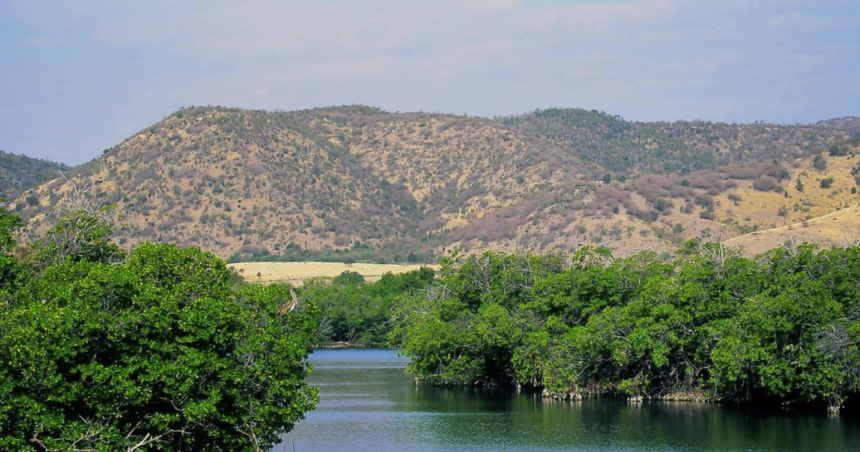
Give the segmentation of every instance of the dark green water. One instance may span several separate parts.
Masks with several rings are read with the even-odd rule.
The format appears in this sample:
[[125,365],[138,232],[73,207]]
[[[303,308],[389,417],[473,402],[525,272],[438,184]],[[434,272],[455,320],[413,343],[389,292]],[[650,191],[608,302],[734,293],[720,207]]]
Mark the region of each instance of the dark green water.
[[[550,402],[536,395],[518,394],[509,390],[453,389],[418,385],[402,371],[407,361],[388,350],[341,349],[315,351],[311,358],[316,369],[309,381],[320,388],[322,402],[295,428],[294,437],[296,452],[324,451],[696,451],[860,451],[860,423],[858,419],[782,411],[760,411],[715,405],[675,402],[648,402],[632,405],[616,399],[589,400],[578,402]],[[283,445],[273,451],[283,451]]]

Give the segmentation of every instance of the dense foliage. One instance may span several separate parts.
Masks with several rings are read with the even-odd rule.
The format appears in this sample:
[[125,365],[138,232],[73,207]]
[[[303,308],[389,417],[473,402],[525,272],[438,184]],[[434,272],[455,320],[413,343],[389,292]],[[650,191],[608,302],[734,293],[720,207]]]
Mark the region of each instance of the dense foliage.
[[346,271],[331,281],[321,280],[307,281],[301,289],[301,298],[320,306],[322,320],[315,339],[318,345],[337,342],[367,345],[377,345],[386,344],[392,327],[390,319],[391,313],[394,308],[404,303],[404,299],[423,295],[425,291],[434,282],[435,272],[426,266],[420,269],[400,274],[386,273],[375,283],[365,283],[363,277],[356,272]]
[[133,451],[269,450],[317,401],[316,389],[306,386],[308,344],[318,324],[318,310],[310,303],[284,317],[276,315],[279,305],[290,298],[288,286],[248,286],[233,291],[225,262],[196,248],[181,249],[169,244],[143,244],[124,257],[108,240],[110,225],[98,222],[93,213],[79,212],[64,220],[33,248],[32,259],[22,264],[8,254],[14,245],[12,233],[21,221],[0,208],[0,387],[0,449],[20,451],[72,450],[91,451]]
[[[27,190],[34,188],[47,181],[59,177],[59,172],[69,170],[69,167],[61,163],[56,163],[41,159],[36,159],[21,155],[0,151],[0,196],[10,199]],[[30,203],[36,202],[34,198],[25,198],[24,203]]]
[[834,410],[860,391],[860,246],[818,251],[811,245],[779,247],[752,260],[736,255],[717,244],[687,243],[676,262],[660,262],[653,253],[643,253],[624,259],[614,259],[606,249],[583,248],[571,260],[560,257],[487,252],[461,259],[456,256],[445,257],[439,286],[428,297],[400,306],[392,338],[412,360],[407,370],[420,378],[442,384],[514,384],[539,388],[556,397],[576,397],[599,393],[619,393],[638,397],[827,403]]

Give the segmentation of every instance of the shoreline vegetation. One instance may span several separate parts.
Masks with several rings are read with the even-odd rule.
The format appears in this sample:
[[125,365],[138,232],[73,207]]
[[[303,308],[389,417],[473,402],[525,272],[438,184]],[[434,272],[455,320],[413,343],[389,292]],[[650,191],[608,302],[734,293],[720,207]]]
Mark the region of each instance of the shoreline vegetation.
[[572,256],[492,252],[443,258],[439,282],[428,296],[400,306],[391,338],[411,360],[407,370],[422,380],[444,384],[516,385],[544,391],[549,396],[572,398],[611,394],[623,395],[634,401],[649,399],[685,399],[764,404],[825,406],[831,413],[857,406],[860,387],[860,246],[819,250],[814,245],[785,245],[753,258],[743,257],[718,243],[686,242],[675,261],[665,262],[648,252],[617,260],[606,249],[585,247]]
[[538,391],[548,398],[572,400],[590,397],[621,396],[635,402],[646,400],[682,400],[780,406],[809,406],[835,413],[856,410],[860,404],[860,246],[822,250],[813,245],[784,245],[750,259],[720,244],[689,241],[679,251],[679,259],[666,262],[650,251],[615,259],[606,248],[584,247],[573,255],[487,252],[465,256],[454,253],[442,259],[437,278],[431,278],[431,268],[407,287],[393,283],[403,276],[387,275],[388,286],[364,282],[348,272],[330,282],[319,282],[303,287],[300,294],[318,304],[334,335],[325,336],[331,342],[386,344],[411,359],[406,370],[418,380],[437,385],[502,386]]
[[406,371],[420,381],[439,385],[508,386],[563,400],[622,395],[632,402],[648,400],[688,400],[821,408],[835,414],[860,408],[860,245],[822,250],[811,244],[787,244],[750,258],[718,243],[685,242],[671,262],[650,251],[616,259],[607,248],[586,246],[572,254],[487,251],[466,255],[453,251],[435,267],[397,267],[402,273],[385,272],[375,281],[349,269],[332,278],[306,278],[298,289],[298,308],[283,311],[292,298],[293,285],[248,283],[218,257],[194,247],[145,243],[126,253],[111,241],[116,212],[113,208],[93,209],[82,199],[58,206],[59,222],[27,248],[16,248],[15,235],[24,222],[0,205],[0,345],[6,354],[0,368],[0,449],[34,451],[84,447],[106,451],[163,443],[176,450],[201,450],[217,447],[238,450],[266,450],[318,403],[317,389],[307,386],[308,354],[314,344],[332,347],[385,344],[410,359]]
[[130,450],[228,450],[258,452],[272,449],[318,402],[318,389],[307,385],[309,347],[320,322],[318,309],[310,302],[283,314],[280,308],[291,298],[289,285],[240,284],[221,258],[195,247],[180,248],[173,244],[141,244],[127,253],[112,242],[113,209],[91,209],[88,204],[59,205],[60,219],[56,226],[27,248],[16,248],[15,237],[23,222],[4,208],[0,198],[0,351],[0,450],[31,452],[66,450],[111,451]]

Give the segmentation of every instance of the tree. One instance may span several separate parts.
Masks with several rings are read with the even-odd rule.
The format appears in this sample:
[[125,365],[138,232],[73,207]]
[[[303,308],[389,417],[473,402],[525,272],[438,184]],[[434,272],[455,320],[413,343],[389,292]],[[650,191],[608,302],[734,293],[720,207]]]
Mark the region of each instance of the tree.
[[[306,385],[308,345],[318,324],[318,309],[309,303],[285,316],[277,316],[278,306],[289,297],[289,286],[246,285],[234,292],[225,261],[196,248],[179,249],[169,244],[143,244],[132,251],[126,262],[115,262],[100,252],[73,252],[61,259],[50,254],[68,249],[48,240],[36,252],[43,267],[0,306],[0,349],[5,359],[0,360],[0,449],[22,451],[63,450],[119,451],[146,450],[196,451],[201,450],[267,451],[318,401],[316,390]],[[98,233],[78,242],[77,250],[109,250]],[[63,225],[81,224],[77,218],[61,219]],[[100,230],[106,226],[97,222],[89,231]]]
[[426,297],[410,299],[395,310],[395,329],[390,336],[411,359],[407,371],[419,378],[439,384],[515,384],[544,389],[546,395],[563,398],[615,393],[633,397],[683,396],[770,403],[788,400],[826,405],[834,412],[857,397],[860,381],[860,247],[820,251],[810,245],[786,245],[749,260],[719,244],[687,241],[674,262],[661,262],[654,253],[642,253],[626,259],[614,259],[607,250],[584,248],[564,267],[545,259],[487,252],[458,261],[454,258],[443,259],[441,282]]
[[112,205],[97,207],[93,206],[85,190],[79,188],[70,182],[66,182],[70,191],[52,214],[58,218],[57,222],[45,236],[33,244],[30,257],[38,269],[42,270],[49,266],[62,264],[67,260],[112,263],[122,262],[126,254],[117,246],[111,242],[113,227],[117,217],[116,207]]
[[13,285],[19,283],[22,275],[21,267],[16,258],[8,254],[16,247],[16,242],[13,235],[15,230],[23,226],[23,221],[17,216],[8,212],[3,204],[4,199],[0,196],[0,309],[8,292],[13,290]]
[[351,285],[359,285],[364,283],[365,279],[360,273],[352,271],[344,271],[339,275],[332,280],[332,284],[344,286]]

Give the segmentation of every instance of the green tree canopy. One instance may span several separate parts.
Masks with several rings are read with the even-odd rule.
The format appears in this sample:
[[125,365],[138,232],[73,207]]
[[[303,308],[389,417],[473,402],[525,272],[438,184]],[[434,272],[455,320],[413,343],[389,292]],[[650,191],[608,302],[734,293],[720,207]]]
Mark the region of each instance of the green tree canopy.
[[[124,263],[113,262],[114,249],[103,233],[106,227],[83,212],[80,217],[63,219],[54,231],[84,230],[93,232],[77,241],[71,253],[50,235],[35,251],[36,262],[44,268],[29,270],[21,266],[18,271],[28,273],[27,281],[13,292],[6,291],[0,300],[0,420],[0,449],[22,451],[65,450],[122,451],[139,450],[185,451],[218,450],[268,451],[278,440],[281,432],[291,429],[318,401],[316,389],[308,387],[304,380],[310,368],[307,361],[308,347],[319,320],[316,306],[304,302],[301,309],[279,317],[277,307],[289,296],[289,287],[248,285],[235,292],[231,287],[231,276],[223,260],[196,248],[180,249],[170,244],[144,244],[133,250]],[[0,211],[0,226],[18,224]],[[55,258],[65,251],[66,259]]]

